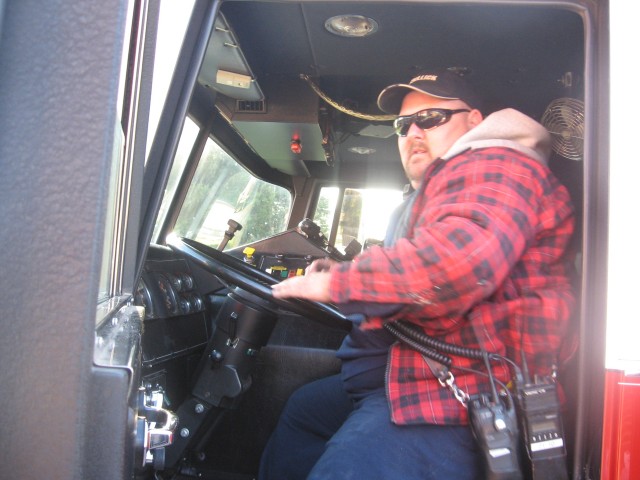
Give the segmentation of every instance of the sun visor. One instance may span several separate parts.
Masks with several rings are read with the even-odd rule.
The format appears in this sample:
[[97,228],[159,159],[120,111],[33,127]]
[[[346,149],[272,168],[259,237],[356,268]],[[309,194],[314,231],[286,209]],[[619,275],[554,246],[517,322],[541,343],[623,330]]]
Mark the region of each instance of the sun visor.
[[264,96],[245,58],[238,41],[223,15],[221,14],[216,18],[214,30],[210,38],[203,64],[198,77],[198,82],[205,86],[230,98],[243,101],[258,101],[263,100]]

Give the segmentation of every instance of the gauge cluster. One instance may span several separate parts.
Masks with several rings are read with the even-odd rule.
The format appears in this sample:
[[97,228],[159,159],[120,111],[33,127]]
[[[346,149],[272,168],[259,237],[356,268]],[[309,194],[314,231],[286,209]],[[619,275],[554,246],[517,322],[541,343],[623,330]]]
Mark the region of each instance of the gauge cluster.
[[187,315],[204,311],[205,305],[202,297],[196,290],[196,285],[186,263],[182,260],[173,260],[148,261],[135,292],[135,301],[137,305],[144,306],[146,311],[145,317],[149,319],[158,318],[164,318]]

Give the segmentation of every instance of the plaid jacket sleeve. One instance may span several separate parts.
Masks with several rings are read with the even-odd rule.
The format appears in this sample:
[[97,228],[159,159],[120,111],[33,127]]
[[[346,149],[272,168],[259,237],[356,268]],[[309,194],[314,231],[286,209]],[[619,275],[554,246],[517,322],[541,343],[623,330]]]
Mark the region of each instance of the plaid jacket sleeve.
[[[502,148],[490,148],[465,153],[446,162],[433,162],[413,206],[407,235],[390,248],[371,248],[350,263],[337,266],[332,272],[330,291],[333,300],[339,304],[352,301],[403,305],[392,318],[402,318],[422,328],[425,333],[448,343],[488,351],[521,363],[524,357],[531,375],[548,375],[557,362],[559,350],[566,335],[574,300],[565,253],[573,231],[573,213],[568,193],[545,166],[515,151]],[[449,390],[441,386],[419,352],[402,343],[396,343],[391,348],[387,365],[386,385],[392,421],[397,424],[463,424],[467,422],[466,411]],[[470,395],[487,390],[486,372],[481,362],[464,357],[452,357],[457,385]],[[493,367],[495,379],[507,383],[511,373],[504,362]],[[384,318],[370,317],[361,328],[381,328]]]
[[[562,231],[557,228],[573,214],[568,195],[558,196],[559,185],[551,178],[547,167],[512,150],[492,148],[461,155],[443,164],[432,166],[413,206],[408,235],[390,248],[371,248],[356,258],[354,262],[338,266],[332,276],[331,291],[332,300],[339,304],[354,301],[405,304],[402,317],[424,321],[433,333],[441,333],[456,327],[449,324],[448,317],[460,315],[482,300],[490,296],[501,285],[530,246],[548,236],[546,246],[536,254],[542,256],[549,251],[556,260],[566,246],[572,231],[572,224],[567,223]],[[538,261],[547,262],[550,257],[541,257]]]

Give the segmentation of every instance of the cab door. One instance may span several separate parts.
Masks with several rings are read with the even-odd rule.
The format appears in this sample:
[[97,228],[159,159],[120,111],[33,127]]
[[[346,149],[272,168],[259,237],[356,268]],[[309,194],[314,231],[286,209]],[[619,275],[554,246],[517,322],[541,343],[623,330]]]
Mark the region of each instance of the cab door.
[[142,52],[157,22],[158,1],[112,0],[89,2],[79,0],[49,1],[0,1],[0,239],[0,308],[0,399],[4,412],[0,421],[0,465],[13,478],[130,478],[134,461],[136,413],[136,363],[140,337],[134,309],[126,309],[135,277],[147,110],[150,83],[145,79]]

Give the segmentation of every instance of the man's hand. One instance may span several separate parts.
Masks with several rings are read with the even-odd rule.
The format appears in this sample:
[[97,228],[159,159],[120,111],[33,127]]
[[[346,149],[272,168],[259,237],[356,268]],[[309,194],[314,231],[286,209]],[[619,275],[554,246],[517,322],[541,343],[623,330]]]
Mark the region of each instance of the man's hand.
[[328,259],[321,259],[313,262],[306,270],[306,274],[302,276],[293,277],[286,279],[278,284],[272,286],[273,294],[275,298],[289,298],[293,297],[298,298],[321,302],[330,302],[329,288],[331,277],[329,269],[335,262]]
[[306,270],[305,274],[327,271],[329,271],[333,265],[339,263],[328,258],[321,258],[323,259],[318,259],[312,262]]

